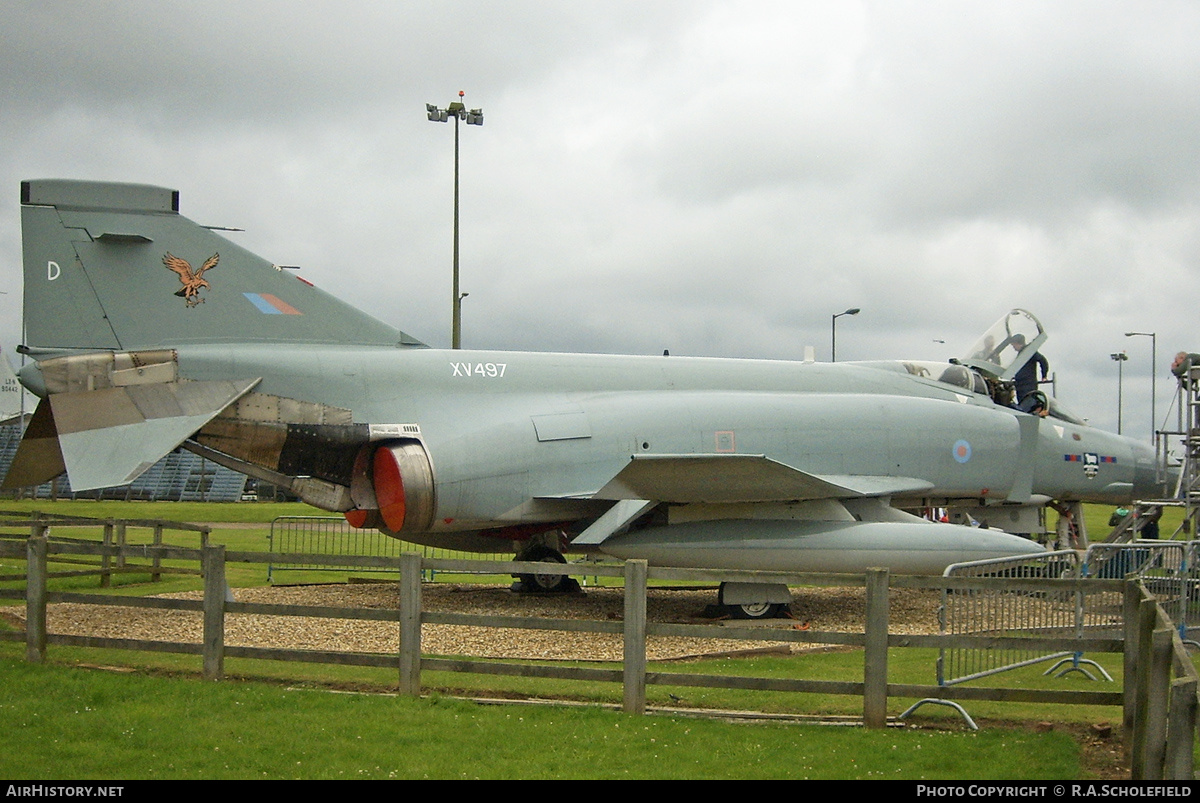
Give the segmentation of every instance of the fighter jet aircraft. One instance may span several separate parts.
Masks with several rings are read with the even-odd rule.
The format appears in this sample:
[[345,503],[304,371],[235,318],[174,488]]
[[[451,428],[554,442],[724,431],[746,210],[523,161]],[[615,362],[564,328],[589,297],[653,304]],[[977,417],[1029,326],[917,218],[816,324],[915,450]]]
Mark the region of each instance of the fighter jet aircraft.
[[[937,573],[952,562],[1038,552],[1028,514],[1052,500],[1118,503],[1161,495],[1151,446],[1094,429],[1047,397],[1023,411],[1003,396],[1017,371],[1047,338],[1038,319],[1020,309],[1008,313],[956,362],[841,363],[444,350],[430,348],[180,215],[179,192],[155,186],[38,179],[21,184],[27,356],[20,382],[41,398],[4,487],[35,485],[66,471],[75,490],[126,484],[178,445],[238,471],[289,489],[306,502],[407,541],[469,551],[514,553],[523,560],[563,560],[563,552],[596,551],[668,566],[855,572],[878,566],[905,573]],[[914,512],[958,505],[987,513],[991,529],[930,521]],[[782,601],[753,590],[722,600],[761,613]]]

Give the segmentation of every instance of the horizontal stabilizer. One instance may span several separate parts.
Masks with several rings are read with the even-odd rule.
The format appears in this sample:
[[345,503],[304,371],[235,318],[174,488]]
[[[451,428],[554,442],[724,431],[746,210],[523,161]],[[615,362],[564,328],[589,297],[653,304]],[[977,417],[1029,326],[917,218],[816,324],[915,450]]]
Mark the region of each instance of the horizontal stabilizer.
[[66,471],[57,438],[54,419],[47,400],[42,398],[29,422],[1,488],[10,489],[40,485],[53,479]]
[[[66,469],[73,490],[79,491],[128,484],[258,383],[258,379],[240,381],[172,382],[106,388],[99,390],[53,394],[48,397],[50,416],[44,412],[45,402],[40,404],[35,418],[49,419],[31,427],[20,447],[22,451],[30,440],[30,466],[21,469],[17,460],[5,486],[26,483],[30,478],[44,481]],[[51,446],[57,433],[57,461]]]
[[886,495],[924,490],[933,486],[924,480],[901,477],[851,475],[843,476],[820,476],[807,473],[761,455],[721,454],[694,455],[635,455],[627,465],[594,496],[600,499],[637,499],[679,503],[773,502]]

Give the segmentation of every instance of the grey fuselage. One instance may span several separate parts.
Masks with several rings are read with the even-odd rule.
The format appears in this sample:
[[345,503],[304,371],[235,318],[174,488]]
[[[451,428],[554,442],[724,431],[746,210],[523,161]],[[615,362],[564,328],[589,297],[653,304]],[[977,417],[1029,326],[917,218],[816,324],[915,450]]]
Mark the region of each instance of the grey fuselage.
[[[258,391],[288,398],[315,400],[352,410],[356,421],[419,425],[438,489],[432,531],[479,530],[513,523],[516,511],[529,498],[583,498],[595,493],[636,454],[761,454],[810,474],[915,477],[932,484],[910,500],[892,499],[894,505],[948,500],[1027,501],[1029,493],[1056,500],[1119,503],[1156,496],[1154,450],[1147,444],[1061,419],[1034,417],[994,403],[988,397],[907,373],[851,364],[705,358],[462,351],[373,347],[210,344],[178,347],[181,376],[194,379],[262,376]],[[1037,438],[1022,451],[1021,418]],[[539,519],[526,510],[518,520]]]

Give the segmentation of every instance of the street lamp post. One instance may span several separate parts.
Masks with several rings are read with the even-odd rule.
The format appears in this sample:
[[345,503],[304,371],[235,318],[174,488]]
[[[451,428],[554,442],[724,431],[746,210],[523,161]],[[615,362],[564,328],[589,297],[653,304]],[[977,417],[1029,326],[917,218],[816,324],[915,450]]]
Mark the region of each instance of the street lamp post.
[[1148,333],[1144,332],[1129,332],[1125,334],[1126,337],[1141,336],[1151,337],[1152,347],[1151,370],[1152,401],[1151,408],[1151,430],[1150,432],[1152,441],[1157,441],[1156,394],[1157,359],[1156,354],[1156,333],[1152,332]]
[[831,362],[836,362],[836,322],[837,318],[848,315],[856,315],[860,312],[860,308],[852,308],[840,313],[832,315],[831,320]]
[[1122,352],[1109,354],[1112,360],[1117,361],[1118,365],[1118,434],[1122,433],[1123,388],[1123,363],[1128,360],[1127,354],[1123,351]]
[[463,120],[469,125],[483,125],[482,109],[472,109],[468,111],[462,101],[465,91],[459,91],[460,100],[451,103],[445,109],[441,109],[432,104],[427,104],[428,121],[445,122],[452,116],[455,122],[454,155],[454,199],[453,222],[452,339],[452,349],[461,348],[461,300],[467,294],[461,294],[459,288],[459,121]]

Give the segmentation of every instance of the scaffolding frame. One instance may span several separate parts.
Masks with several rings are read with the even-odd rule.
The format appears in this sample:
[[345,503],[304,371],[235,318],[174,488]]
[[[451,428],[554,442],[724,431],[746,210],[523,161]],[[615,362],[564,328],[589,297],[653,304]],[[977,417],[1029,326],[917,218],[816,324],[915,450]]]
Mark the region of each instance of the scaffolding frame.
[[[1182,531],[1194,538],[1197,531],[1197,517],[1200,513],[1200,365],[1189,367],[1180,382],[1178,391],[1179,411],[1182,427],[1179,433],[1161,433],[1165,435],[1178,434],[1183,436],[1184,454],[1182,468],[1175,495],[1184,505],[1185,513],[1180,527],[1172,536],[1178,535]],[[1164,447],[1162,465],[1166,464],[1166,451]]]

